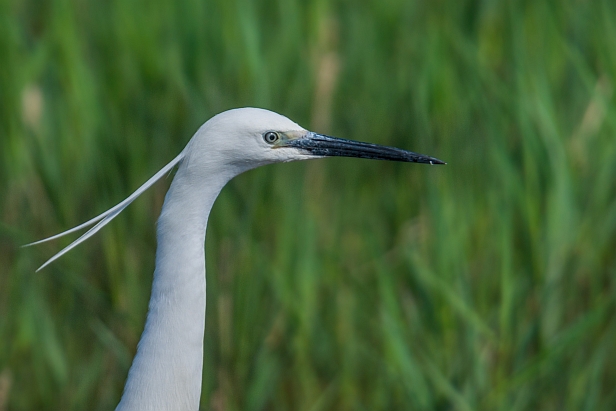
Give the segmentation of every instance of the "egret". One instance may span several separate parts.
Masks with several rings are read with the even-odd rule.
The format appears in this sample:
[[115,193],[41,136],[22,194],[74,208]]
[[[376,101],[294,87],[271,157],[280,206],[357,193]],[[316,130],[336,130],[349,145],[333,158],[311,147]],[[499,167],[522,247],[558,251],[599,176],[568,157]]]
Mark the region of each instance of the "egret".
[[223,112],[213,117],[200,127],[182,152],[122,202],[90,220],[71,229],[31,244],[48,241],[92,225],[88,231],[43,264],[38,271],[92,236],[108,223],[142,193],[178,165],[178,169],[166,195],[157,226],[157,246],[152,287],[145,327],[140,339],[117,410],[198,410],[201,391],[206,298],[205,257],[204,245],[208,218],[213,204],[224,185],[234,177],[248,170],[267,164],[336,156],[435,164],[446,164],[435,158],[396,148],[337,138],[308,131],[284,116],[267,110],[255,108],[240,108]]

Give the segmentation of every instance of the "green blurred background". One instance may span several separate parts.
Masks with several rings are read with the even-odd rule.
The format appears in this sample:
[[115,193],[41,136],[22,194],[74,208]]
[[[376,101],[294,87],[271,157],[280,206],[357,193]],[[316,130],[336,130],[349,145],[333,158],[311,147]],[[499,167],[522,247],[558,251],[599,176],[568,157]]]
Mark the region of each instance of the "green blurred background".
[[616,2],[610,0],[520,1],[422,1],[166,0],[162,1],[0,0],[0,410],[109,410],[116,405],[144,323],[154,263],[156,221],[170,178],[159,183],[99,234],[40,273],[34,270],[71,239],[24,249],[19,246],[77,225],[120,201],[178,153],[198,127],[212,115],[235,106],[258,106],[278,111],[307,128],[337,136],[398,146],[448,161],[441,167],[342,159],[270,166],[239,176],[224,189],[212,212],[207,241],[208,292],[202,410],[616,410],[616,35]]

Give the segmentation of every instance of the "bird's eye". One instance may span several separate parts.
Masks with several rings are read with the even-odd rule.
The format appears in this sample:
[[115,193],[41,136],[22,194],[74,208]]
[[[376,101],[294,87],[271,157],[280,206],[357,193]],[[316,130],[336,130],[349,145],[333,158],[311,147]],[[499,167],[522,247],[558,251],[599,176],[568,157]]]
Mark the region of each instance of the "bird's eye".
[[279,140],[279,136],[278,133],[271,131],[270,132],[266,132],[263,136],[265,142],[269,144],[273,144]]

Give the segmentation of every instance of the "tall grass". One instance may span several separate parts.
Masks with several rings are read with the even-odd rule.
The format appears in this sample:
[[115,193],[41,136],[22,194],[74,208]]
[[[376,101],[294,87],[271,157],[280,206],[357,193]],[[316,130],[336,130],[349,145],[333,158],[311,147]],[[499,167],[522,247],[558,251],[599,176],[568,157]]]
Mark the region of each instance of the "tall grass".
[[169,181],[160,183],[96,237],[39,274],[33,271],[68,240],[23,250],[18,246],[76,225],[119,201],[179,152],[200,124],[216,113],[235,106],[259,106],[279,111],[311,129],[343,137],[394,145],[442,158],[448,166],[435,167],[341,159],[271,166],[239,176],[224,189],[211,214],[207,245],[208,299],[202,410],[612,410],[616,408],[616,109],[616,3],[609,1],[404,1],[340,2],[248,1],[33,1],[3,0],[0,9],[0,410],[110,410],[117,403],[145,318],[155,251],[154,225]]

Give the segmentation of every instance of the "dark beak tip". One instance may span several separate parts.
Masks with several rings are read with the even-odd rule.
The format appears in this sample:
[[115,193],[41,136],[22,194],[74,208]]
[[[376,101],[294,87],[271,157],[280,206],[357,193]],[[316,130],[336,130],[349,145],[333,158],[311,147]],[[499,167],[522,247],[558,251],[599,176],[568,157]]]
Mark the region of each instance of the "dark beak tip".
[[420,161],[419,162],[432,165],[446,165],[447,163],[443,161],[432,157],[427,157],[429,158],[425,158]]

